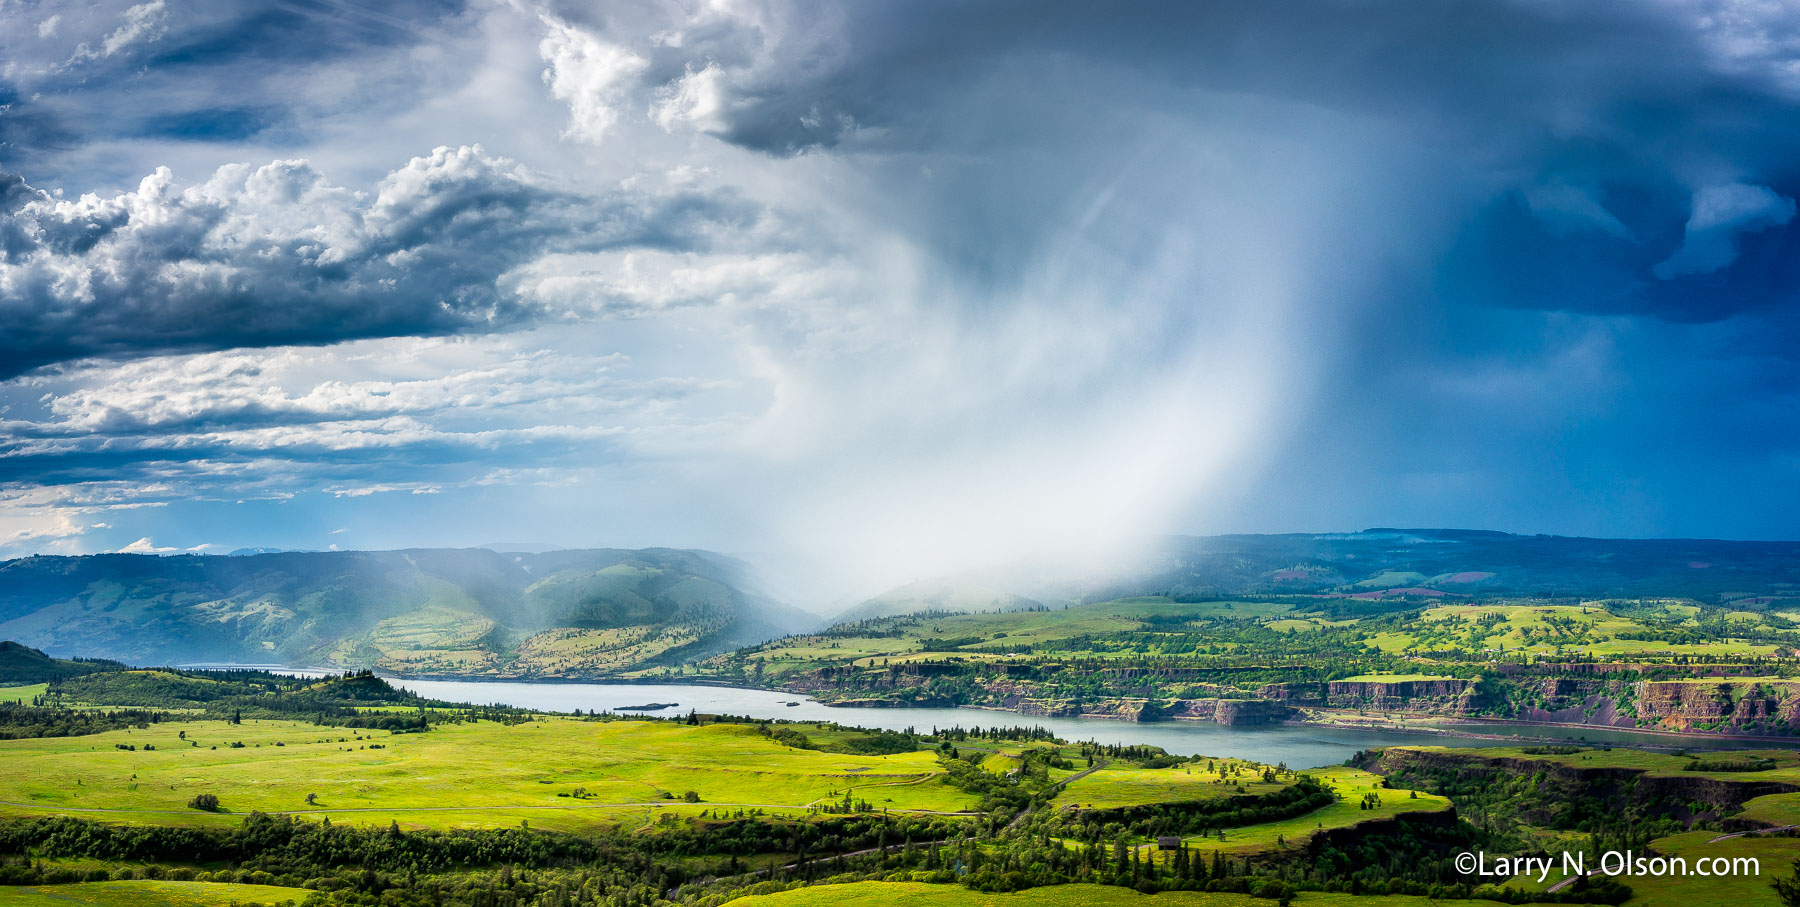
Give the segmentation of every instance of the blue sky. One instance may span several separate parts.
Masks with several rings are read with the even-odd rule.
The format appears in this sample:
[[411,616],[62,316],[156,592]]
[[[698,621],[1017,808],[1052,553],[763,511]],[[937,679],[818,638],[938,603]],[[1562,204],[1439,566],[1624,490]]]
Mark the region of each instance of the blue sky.
[[1607,536],[1800,537],[1796,203],[1800,185],[1800,16],[1779,3],[1727,2],[837,3],[183,3],[7,3],[0,16],[0,553],[470,545],[492,542],[711,547],[759,560],[817,599],[1020,556],[1066,560],[1131,549],[1146,534],[1448,526]]

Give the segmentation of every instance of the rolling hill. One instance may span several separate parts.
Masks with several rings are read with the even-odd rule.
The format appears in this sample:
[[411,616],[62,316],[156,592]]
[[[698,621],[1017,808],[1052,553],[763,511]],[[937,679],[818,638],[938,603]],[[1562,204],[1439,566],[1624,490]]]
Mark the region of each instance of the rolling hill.
[[506,677],[590,677],[625,673],[742,646],[805,627],[813,621],[756,590],[744,563],[696,549],[578,550],[503,554],[483,549],[415,549],[398,551],[280,552],[226,557],[113,554],[72,557],[33,557],[0,562],[0,635],[50,652],[101,656],[139,664],[218,662],[367,667],[406,673]]
[[844,622],[930,610],[960,612],[1017,610],[1035,599],[1057,609],[1066,603],[1098,602],[1141,595],[1163,595],[1185,599],[1253,595],[1316,595],[1366,599],[1402,598],[1451,600],[1502,596],[1611,598],[1676,597],[1721,604],[1740,599],[1800,598],[1800,542],[1685,539],[1597,539],[1449,529],[1372,529],[1355,533],[1211,536],[1165,538],[1144,569],[1059,583],[1038,578],[1004,590],[992,580],[943,579],[916,583],[869,599],[837,618]]

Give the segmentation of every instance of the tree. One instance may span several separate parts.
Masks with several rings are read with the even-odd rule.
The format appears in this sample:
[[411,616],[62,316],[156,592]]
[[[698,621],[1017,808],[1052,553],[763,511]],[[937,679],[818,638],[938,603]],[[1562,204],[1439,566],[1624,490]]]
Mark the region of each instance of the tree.
[[188,805],[192,808],[204,811],[215,812],[221,811],[220,801],[216,795],[207,793],[197,795],[191,799]]
[[1782,903],[1788,907],[1800,907],[1800,860],[1795,860],[1792,866],[1795,875],[1785,879],[1776,877],[1771,883]]

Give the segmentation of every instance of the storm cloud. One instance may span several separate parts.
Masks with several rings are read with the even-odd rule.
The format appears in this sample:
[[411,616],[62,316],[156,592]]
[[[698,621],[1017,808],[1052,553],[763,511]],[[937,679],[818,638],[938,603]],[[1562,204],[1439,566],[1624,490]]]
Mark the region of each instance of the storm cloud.
[[613,6],[521,0],[504,4],[9,5],[1,83],[0,305],[0,479],[8,550],[115,548],[154,535],[156,546],[476,543],[558,522],[571,544],[699,544],[788,563],[818,597],[995,559],[1127,551],[1145,533],[1438,525],[1612,535],[1793,536],[1800,503],[1800,222],[1800,16],[1780,5],[1701,0],[1564,4],[1516,0],[1440,5],[1393,3],[757,2]]

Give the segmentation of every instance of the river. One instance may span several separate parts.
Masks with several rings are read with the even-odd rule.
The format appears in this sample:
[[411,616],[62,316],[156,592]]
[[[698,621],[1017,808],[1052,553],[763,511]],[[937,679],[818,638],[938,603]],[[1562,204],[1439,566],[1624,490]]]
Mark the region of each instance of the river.
[[[801,694],[719,686],[606,683],[549,683],[388,679],[393,684],[433,699],[566,712],[576,709],[676,717],[692,711],[777,719],[833,722],[846,725],[894,730],[984,726],[1042,726],[1064,740],[1156,745],[1173,754],[1245,758],[1269,764],[1284,763],[1299,769],[1339,763],[1359,750],[1398,745],[1437,745],[1479,747],[1518,745],[1519,740],[1501,740],[1471,734],[1494,734],[1494,726],[1458,725],[1465,733],[1430,733],[1301,725],[1234,727],[1201,722],[1173,721],[1142,724],[1095,718],[1035,718],[1002,711],[967,708],[872,709],[830,707]],[[1555,740],[1578,738],[1589,743],[1700,749],[1742,749],[1753,744],[1714,738],[1682,738],[1597,728],[1578,729],[1507,726],[1506,731],[1519,737]],[[675,704],[662,710],[632,711],[632,706]]]

